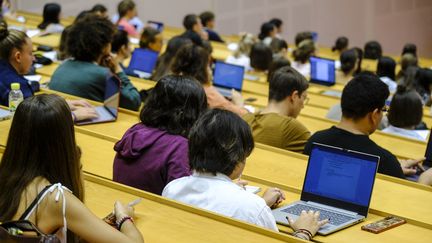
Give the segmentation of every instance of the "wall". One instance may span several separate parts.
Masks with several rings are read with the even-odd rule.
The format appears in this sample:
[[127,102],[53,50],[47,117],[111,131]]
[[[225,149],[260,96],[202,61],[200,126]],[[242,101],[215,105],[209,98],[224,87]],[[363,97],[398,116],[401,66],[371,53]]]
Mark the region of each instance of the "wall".
[[[362,47],[366,41],[374,39],[382,43],[385,53],[399,54],[404,44],[410,42],[417,44],[421,56],[432,57],[432,0],[135,0],[138,6],[140,17],[145,20],[160,20],[169,25],[180,27],[183,16],[188,13],[198,13],[204,10],[213,10],[217,17],[217,29],[224,34],[231,34],[243,31],[258,33],[261,23],[273,17],[280,17],[284,22],[284,36],[289,42],[293,42],[295,33],[305,30],[311,30],[319,32],[319,43],[330,47],[338,36],[345,35],[350,39],[350,44]],[[75,15],[82,9],[89,8],[94,4],[100,2],[104,4],[109,8],[111,13],[115,12],[117,0],[56,0],[63,5],[64,16]],[[15,0],[18,9],[36,12],[42,12],[43,4],[54,0]]]

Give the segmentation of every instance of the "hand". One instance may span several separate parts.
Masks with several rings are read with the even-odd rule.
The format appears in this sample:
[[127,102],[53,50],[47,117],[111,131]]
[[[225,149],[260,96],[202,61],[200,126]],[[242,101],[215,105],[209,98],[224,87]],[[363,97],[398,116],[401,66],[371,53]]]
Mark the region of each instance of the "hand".
[[246,185],[248,185],[248,181],[243,180],[239,179],[234,182],[239,186],[243,188],[245,188]]
[[330,220],[326,219],[321,221],[319,221],[320,212],[318,211],[315,212],[311,210],[307,212],[303,210],[301,213],[299,218],[295,221],[288,217],[287,218],[288,222],[290,226],[293,230],[304,229],[309,230],[313,237],[315,235],[319,228],[326,224]]
[[276,188],[268,188],[264,193],[262,197],[266,202],[266,203],[270,208],[274,208],[278,206],[284,199],[285,201],[285,194],[280,189]]
[[117,59],[115,55],[111,53],[110,54],[105,56],[101,58],[101,60],[99,64],[102,66],[109,68],[112,73],[117,73],[121,71],[121,68]]
[[417,171],[416,168],[419,164],[425,160],[425,158],[420,158],[422,159],[417,159],[401,160],[399,161],[401,165],[401,167],[403,171],[404,175],[412,175],[416,174]]
[[243,107],[244,106],[244,102],[241,94],[235,90],[233,88],[231,92],[232,96],[232,102],[236,105],[240,107]]
[[418,180],[418,184],[419,183],[427,185],[432,186],[432,168],[429,169],[421,174]]
[[134,208],[123,204],[119,201],[116,201],[114,207],[114,211],[117,220],[123,217],[124,217],[128,216],[133,218],[134,216]]
[[80,108],[76,108],[73,112],[75,116],[77,121],[85,120],[89,119],[93,119],[98,117],[98,113],[96,111],[93,107],[78,107]]
[[74,111],[80,107],[89,107],[89,108],[93,107],[88,101],[84,100],[66,100],[66,101],[69,106],[72,112],[73,111]]

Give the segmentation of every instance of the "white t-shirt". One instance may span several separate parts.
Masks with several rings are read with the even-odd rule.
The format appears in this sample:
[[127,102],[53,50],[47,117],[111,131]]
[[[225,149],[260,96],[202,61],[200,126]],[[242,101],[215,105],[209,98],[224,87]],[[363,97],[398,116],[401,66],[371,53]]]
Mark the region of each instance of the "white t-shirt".
[[191,176],[180,178],[172,181],[163,189],[162,196],[176,200],[230,217],[241,220],[276,231],[278,231],[275,220],[270,209],[262,198],[250,192],[246,191],[235,183],[226,175],[219,173],[215,176],[211,174],[194,172]]
[[250,71],[251,69],[250,63],[250,59],[249,57],[245,55],[241,55],[237,58],[232,55],[229,55],[225,61],[225,62],[231,64],[242,66],[245,68],[245,71]]
[[302,64],[304,63],[294,61],[291,66],[300,73],[307,78],[310,77],[311,68],[311,64],[309,62]]
[[382,132],[393,134],[409,138],[415,139],[421,141],[427,141],[427,138],[429,134],[429,130],[412,130],[401,128],[395,127],[391,125],[388,126],[388,127],[382,130]]

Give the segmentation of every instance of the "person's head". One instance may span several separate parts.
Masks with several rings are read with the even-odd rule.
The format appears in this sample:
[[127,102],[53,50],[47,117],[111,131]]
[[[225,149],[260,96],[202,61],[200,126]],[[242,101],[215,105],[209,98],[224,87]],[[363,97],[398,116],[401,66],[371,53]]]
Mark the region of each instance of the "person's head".
[[179,75],[190,76],[196,79],[202,84],[206,84],[210,82],[209,64],[210,56],[208,52],[202,47],[192,44],[188,44],[183,46],[182,46],[175,56],[171,66],[171,70],[173,74]]
[[281,19],[277,18],[274,18],[270,20],[269,23],[273,24],[276,28],[277,29],[277,33],[282,33],[282,31],[283,21]]
[[313,40],[309,39],[305,39],[300,43],[299,44],[297,49],[293,51],[293,56],[295,61],[302,63],[306,63],[308,62],[310,57],[314,55],[315,53],[316,48],[314,43]]
[[396,92],[393,97],[391,102],[390,107],[388,114],[388,120],[390,124],[396,127],[413,129],[416,126],[421,122],[423,114],[423,105],[422,100],[419,94],[413,89],[407,90],[405,86],[399,85]]
[[378,59],[377,70],[376,72],[379,77],[387,77],[394,81],[395,81],[395,72],[396,64],[395,60],[390,57],[383,56]]
[[417,87],[416,88],[417,90],[422,89],[429,95],[431,94],[432,90],[432,70],[431,70],[427,68],[421,68],[411,67],[407,69],[409,70],[411,69],[416,70],[415,75],[415,82]]
[[308,82],[303,75],[302,75],[293,68],[289,66],[286,66],[279,69],[274,73],[269,81],[269,103],[273,102],[277,103],[286,102],[288,110],[286,112],[287,115],[293,117],[297,117],[304,106],[307,96]]
[[417,46],[415,44],[411,43],[408,43],[404,45],[402,52],[402,57],[405,54],[409,53],[415,56],[416,58],[417,56]]
[[209,11],[206,11],[202,13],[201,12],[200,17],[199,15],[202,25],[203,26],[207,28],[212,29],[215,27],[215,16],[213,12]]
[[214,175],[218,173],[224,174],[234,180],[239,177],[245,165],[246,159],[251,153],[254,147],[254,142],[251,129],[247,123],[238,115],[229,111],[220,109],[212,109],[205,112],[197,121],[192,128],[189,135],[189,158],[190,168],[195,171],[203,173],[210,173]]
[[110,55],[112,38],[115,31],[114,25],[107,19],[94,15],[88,15],[81,20],[74,24],[72,26],[70,30],[66,41],[67,51],[71,56],[80,61],[95,62],[99,62],[103,56]]
[[107,18],[108,16],[108,10],[104,5],[100,4],[95,4],[97,5],[94,5],[90,11],[90,12],[99,16]]
[[25,33],[21,31],[12,29],[8,30],[7,24],[4,22],[0,22],[0,59],[8,62],[17,72],[19,74],[23,75],[29,72],[32,66],[34,60],[32,43]]
[[373,133],[377,128],[381,121],[383,114],[382,110],[385,106],[385,102],[389,95],[389,91],[387,85],[379,79],[379,77],[372,73],[368,72],[362,72],[356,76],[349,82],[346,85],[343,90],[341,100],[342,115],[343,119],[356,123],[362,124],[364,130],[369,134]]
[[272,51],[269,46],[268,46],[261,42],[254,44],[251,49],[250,56],[250,64],[253,69],[257,71],[264,71],[268,70],[273,58],[273,54]]
[[238,45],[238,49],[235,51],[234,56],[238,58],[241,55],[250,56],[251,49],[253,45],[257,42],[256,39],[253,34],[249,33],[244,33],[241,37],[239,42]]
[[129,41],[128,34],[126,31],[122,30],[118,30],[114,33],[111,45],[111,52],[116,54],[121,60],[125,60],[131,56],[131,50],[129,46]]
[[354,48],[350,48],[356,51],[357,53],[358,59],[357,70],[356,68],[355,74],[360,74],[358,73],[362,72],[362,67],[363,53],[363,49],[358,47],[352,47]]
[[261,24],[260,32],[258,36],[258,37],[260,40],[264,40],[267,36],[268,37],[274,38],[277,30],[275,25],[269,22],[268,22]]
[[418,65],[418,59],[414,55],[410,53],[407,53],[403,55],[401,61],[401,70],[403,71],[407,69],[409,67],[417,67]]
[[343,36],[344,37],[338,37],[336,40],[335,44],[332,48],[333,53],[335,51],[337,51],[342,52],[348,49],[349,42],[348,38]]
[[151,27],[145,27],[141,35],[139,44],[140,48],[145,48],[150,49],[157,52],[160,52],[162,48],[163,44],[163,39],[162,35],[158,30]]
[[123,0],[118,4],[117,9],[119,15],[119,19],[124,18],[130,19],[135,17],[136,15],[137,17],[137,11],[135,2],[132,0]]
[[375,41],[370,41],[366,43],[364,47],[364,58],[369,59],[377,59],[381,57],[382,55],[382,48],[379,42]]
[[273,54],[280,54],[284,56],[287,54],[288,50],[288,45],[286,41],[282,39],[277,38],[273,38],[270,44],[270,48],[272,49]]
[[312,32],[308,31],[303,31],[305,32],[300,32],[296,34],[295,39],[295,43],[296,47],[298,47],[300,43],[304,41],[305,40],[313,40],[313,36]]
[[84,195],[81,175],[80,152],[75,140],[74,125],[69,107],[63,98],[53,94],[43,94],[27,98],[17,107],[11,126],[7,142],[7,145],[0,163],[0,183],[5,190],[0,190],[0,221],[4,221],[11,220],[18,210],[23,193],[28,185],[37,177],[42,177],[48,180],[51,184],[60,183],[70,189],[76,197],[83,200]]
[[200,19],[197,15],[193,14],[189,14],[185,16],[183,20],[183,25],[186,30],[193,31],[197,33],[201,33],[202,31],[202,25]]
[[42,23],[38,25],[38,28],[44,30],[50,24],[58,24],[60,21],[61,6],[59,4],[55,3],[48,3],[44,5],[43,12],[43,18]]
[[343,51],[340,56],[341,68],[342,72],[346,75],[353,75],[357,67],[358,63],[358,53],[353,49],[348,49],[350,50]]
[[291,66],[291,64],[289,60],[282,56],[277,56],[275,59],[274,57],[269,67],[268,72],[267,78],[267,82],[269,82],[271,79],[276,70],[280,69],[281,67],[290,66]]
[[176,75],[167,75],[159,80],[147,99],[145,105],[140,114],[141,121],[144,125],[166,131],[173,135],[179,135],[187,137],[192,126],[198,118],[201,113],[207,109],[207,99],[201,84],[191,77]]

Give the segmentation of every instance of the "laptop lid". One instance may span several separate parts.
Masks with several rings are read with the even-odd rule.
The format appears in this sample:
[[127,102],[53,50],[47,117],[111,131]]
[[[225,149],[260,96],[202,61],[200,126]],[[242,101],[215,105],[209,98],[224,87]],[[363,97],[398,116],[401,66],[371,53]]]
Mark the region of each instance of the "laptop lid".
[[112,75],[110,75],[106,80],[105,94],[104,97],[104,106],[116,119],[118,115],[118,110],[120,99],[120,81],[116,76]]
[[147,73],[152,73],[155,67],[158,57],[159,53],[148,49],[137,48],[133,51],[130,63],[128,67],[129,70],[136,70]]
[[148,20],[150,21],[147,21],[147,24],[151,27],[159,31],[159,32],[163,32],[164,27],[164,23],[155,21]]
[[429,167],[432,167],[432,128],[430,133],[425,153],[425,162],[424,160],[423,164]]
[[330,85],[334,85],[336,81],[335,65],[335,61],[331,59],[329,59],[318,57],[310,57],[311,70],[310,77],[310,81],[312,82],[330,86]]
[[330,146],[316,143],[314,143],[310,154],[301,197],[301,201],[311,201],[355,212],[366,217],[368,212],[369,207],[376,174],[379,162],[379,156],[372,155]]
[[220,87],[230,89],[234,89],[240,92],[242,89],[243,80],[244,74],[244,67],[242,66],[231,64],[226,63],[221,61],[216,61],[215,64],[214,72],[213,77],[213,85],[217,87]]

